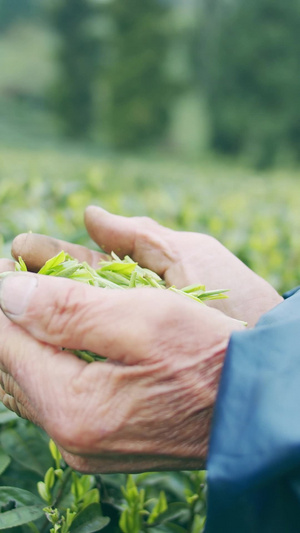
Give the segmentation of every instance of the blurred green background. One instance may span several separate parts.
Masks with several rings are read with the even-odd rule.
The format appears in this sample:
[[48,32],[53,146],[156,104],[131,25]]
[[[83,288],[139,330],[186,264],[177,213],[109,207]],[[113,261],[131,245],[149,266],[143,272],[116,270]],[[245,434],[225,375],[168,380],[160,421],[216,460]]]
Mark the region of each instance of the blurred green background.
[[85,205],[95,203],[115,212],[127,215],[144,214],[176,229],[208,232],[218,238],[252,268],[282,291],[299,283],[300,246],[299,183],[300,135],[300,0],[176,0],[0,0],[0,252],[9,257],[10,242],[17,233],[33,230],[91,245],[83,228],[82,216]]

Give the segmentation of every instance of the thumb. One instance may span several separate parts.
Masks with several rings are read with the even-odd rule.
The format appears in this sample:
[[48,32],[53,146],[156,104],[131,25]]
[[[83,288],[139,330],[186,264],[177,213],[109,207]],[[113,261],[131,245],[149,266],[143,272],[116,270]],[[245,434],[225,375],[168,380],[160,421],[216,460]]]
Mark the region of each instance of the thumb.
[[7,317],[27,331],[38,340],[56,346],[79,350],[89,350],[97,354],[125,364],[134,364],[145,359],[154,336],[155,324],[159,322],[159,317],[164,311],[164,306],[157,312],[157,290],[153,289],[115,290],[107,290],[83,284],[67,279],[43,276],[30,273],[12,273],[2,279],[0,283],[0,307]]
[[44,264],[48,260],[63,250],[81,262],[86,261],[94,268],[98,268],[101,259],[107,259],[107,256],[96,251],[90,250],[84,246],[53,238],[45,235],[32,233],[20,234],[13,240],[11,254],[17,260],[20,255],[31,272],[37,272]]

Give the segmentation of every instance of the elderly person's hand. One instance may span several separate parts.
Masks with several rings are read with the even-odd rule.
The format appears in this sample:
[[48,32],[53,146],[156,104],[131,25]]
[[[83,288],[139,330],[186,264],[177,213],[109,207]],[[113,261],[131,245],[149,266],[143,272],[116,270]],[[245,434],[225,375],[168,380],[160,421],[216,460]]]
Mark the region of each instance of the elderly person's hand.
[[[180,295],[155,289],[104,290],[66,279],[49,277],[30,273],[11,273],[2,279],[0,285],[0,399],[7,407],[44,428],[57,444],[67,463],[75,469],[88,472],[108,472],[183,469],[202,468],[206,457],[211,417],[224,357],[231,333],[244,327],[240,323],[215,310]],[[87,363],[68,351],[86,349],[108,358],[105,362]],[[12,263],[1,260],[0,271],[12,269]]]
[[[107,252],[113,251],[122,257],[127,253],[142,266],[152,269],[165,278],[167,284],[180,288],[189,284],[202,283],[206,285],[207,290],[222,288],[230,288],[229,299],[209,302],[210,306],[218,308],[231,317],[246,321],[252,327],[261,315],[283,300],[272,286],[253,272],[213,237],[203,234],[172,231],[147,218],[137,217],[128,218],[111,214],[98,207],[90,206],[85,212],[85,221],[88,232],[96,243]],[[31,269],[38,270],[45,261],[63,249],[80,260],[85,260],[95,267],[101,258],[100,253],[40,235],[30,234],[22,234],[15,239],[12,252],[15,257],[22,256]]]

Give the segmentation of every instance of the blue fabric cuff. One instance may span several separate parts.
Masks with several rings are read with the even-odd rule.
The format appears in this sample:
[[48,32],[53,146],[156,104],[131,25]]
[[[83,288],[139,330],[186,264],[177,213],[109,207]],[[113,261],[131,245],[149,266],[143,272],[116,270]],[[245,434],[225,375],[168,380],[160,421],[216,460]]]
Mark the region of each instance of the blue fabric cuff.
[[208,459],[208,510],[205,533],[293,533],[300,530],[300,292],[298,287],[284,301],[261,318],[255,328],[233,334],[230,341],[221,378],[215,410]]
[[286,299],[293,295],[298,291],[300,290],[300,285],[290,290],[283,294],[283,298]]

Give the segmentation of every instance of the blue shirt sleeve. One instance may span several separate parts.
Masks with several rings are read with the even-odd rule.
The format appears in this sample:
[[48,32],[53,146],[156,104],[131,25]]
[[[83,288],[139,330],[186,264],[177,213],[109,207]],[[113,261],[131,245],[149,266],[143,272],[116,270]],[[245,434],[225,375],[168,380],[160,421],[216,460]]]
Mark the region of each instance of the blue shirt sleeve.
[[262,317],[255,328],[233,334],[227,351],[215,408],[208,458],[208,511],[205,533],[299,533],[300,529],[300,290],[295,290],[280,304]]

